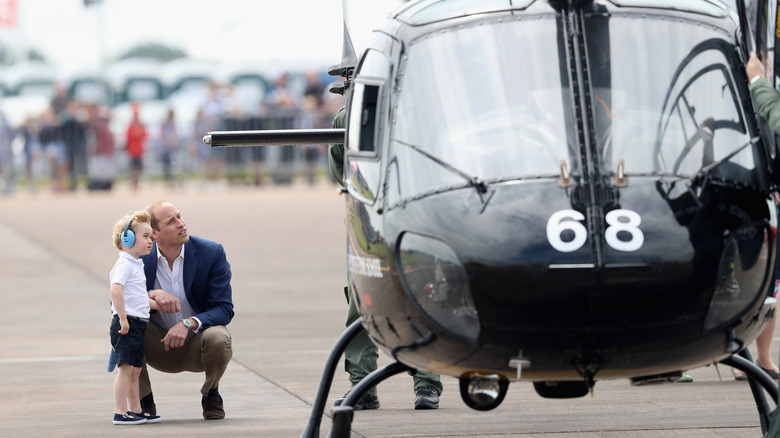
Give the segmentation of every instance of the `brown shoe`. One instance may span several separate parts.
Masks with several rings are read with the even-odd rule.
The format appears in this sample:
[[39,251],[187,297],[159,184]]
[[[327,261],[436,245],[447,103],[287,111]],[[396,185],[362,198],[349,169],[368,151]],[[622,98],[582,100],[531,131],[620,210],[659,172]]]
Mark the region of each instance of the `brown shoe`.
[[222,419],[226,416],[223,407],[223,400],[216,388],[209,391],[208,397],[202,397],[203,418],[207,420]]

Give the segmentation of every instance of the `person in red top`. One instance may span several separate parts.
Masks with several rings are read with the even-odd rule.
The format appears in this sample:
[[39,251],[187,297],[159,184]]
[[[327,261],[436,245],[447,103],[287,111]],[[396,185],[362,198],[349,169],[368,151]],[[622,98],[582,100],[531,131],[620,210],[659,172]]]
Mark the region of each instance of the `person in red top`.
[[132,190],[137,191],[140,177],[143,167],[143,160],[144,148],[148,135],[145,125],[140,120],[139,115],[140,109],[138,105],[133,105],[133,118],[128,126],[126,137],[126,151],[130,158],[130,174]]

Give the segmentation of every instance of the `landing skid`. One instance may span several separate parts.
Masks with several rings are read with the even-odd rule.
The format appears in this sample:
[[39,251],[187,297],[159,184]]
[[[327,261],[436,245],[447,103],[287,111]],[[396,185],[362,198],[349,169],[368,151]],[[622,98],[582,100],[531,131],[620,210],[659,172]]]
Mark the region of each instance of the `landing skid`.
[[[320,423],[336,369],[340,359],[349,343],[364,329],[359,318],[349,326],[334,345],[326,361],[306,429],[301,433],[301,438],[315,438],[319,436]],[[353,413],[353,407],[357,400],[380,382],[392,376],[413,369],[399,362],[395,362],[376,370],[361,380],[349,393],[340,406],[332,407],[333,417],[333,425],[329,437],[336,438],[350,438]]]
[[772,412],[762,388],[769,394],[777,406],[778,400],[778,383],[773,380],[768,374],[755,364],[748,348],[743,348],[737,355],[733,355],[721,361],[724,364],[738,369],[744,372],[748,378],[748,382],[756,404],[761,424],[762,433],[765,437],[769,431],[770,419]]
[[[742,371],[746,374],[757,407],[763,436],[766,436],[769,430],[772,411],[767,401],[763,388],[778,405],[778,384],[768,374],[755,364],[748,348],[744,348],[736,354],[719,361],[725,365],[733,367]],[[307,426],[300,438],[315,438],[319,436],[320,423],[336,369],[340,359],[349,343],[364,329],[359,318],[348,327],[334,345],[324,367]],[[333,425],[329,437],[338,438],[350,436],[353,413],[353,406],[357,400],[380,382],[395,375],[413,369],[399,362],[394,362],[373,372],[367,376],[351,390],[340,406],[333,406]]]
[[312,405],[312,409],[306,429],[302,433],[301,438],[315,438],[319,436],[319,431],[321,420],[325,406],[337,365],[348,344],[364,329],[361,323],[360,318],[349,326],[342,334],[333,347],[327,359],[323,370],[315,399]]
[[370,389],[388,378],[406,371],[413,370],[410,367],[399,362],[395,362],[387,365],[374,371],[365,377],[355,386],[351,389],[349,393],[340,405],[332,407],[333,419],[333,426],[327,438],[349,438],[351,435],[351,426],[354,410],[353,406],[359,399],[363,395],[369,391]]

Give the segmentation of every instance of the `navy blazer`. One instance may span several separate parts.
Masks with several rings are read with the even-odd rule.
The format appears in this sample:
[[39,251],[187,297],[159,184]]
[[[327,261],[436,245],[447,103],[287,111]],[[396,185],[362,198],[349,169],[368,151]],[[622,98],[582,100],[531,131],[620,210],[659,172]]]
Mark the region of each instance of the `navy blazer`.
[[[226,326],[232,319],[234,314],[232,301],[231,270],[222,245],[216,242],[195,236],[190,236],[189,242],[185,243],[183,270],[183,278],[186,297],[202,324],[199,330],[205,329],[211,326],[220,325]],[[157,266],[157,247],[155,242],[152,251],[147,255],[142,257],[148,290],[154,289],[155,285]]]

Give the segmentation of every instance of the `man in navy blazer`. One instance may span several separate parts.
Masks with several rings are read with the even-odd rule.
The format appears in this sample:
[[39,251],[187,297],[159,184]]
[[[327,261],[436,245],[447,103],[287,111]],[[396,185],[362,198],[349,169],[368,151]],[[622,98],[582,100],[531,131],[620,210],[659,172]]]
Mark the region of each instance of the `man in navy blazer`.
[[145,363],[139,381],[142,408],[151,413],[157,414],[146,364],[162,372],[175,373],[185,371],[205,373],[205,382],[201,388],[203,415],[204,419],[221,419],[225,416],[222,398],[218,391],[219,382],[232,357],[232,338],[226,327],[234,315],[232,299],[231,270],[222,245],[216,242],[188,234],[187,226],[178,209],[170,202],[160,201],[149,205],[146,209],[151,215],[152,234],[155,244],[149,255],[142,257],[150,297],[157,302],[161,310],[152,314],[146,331],[145,348]]

